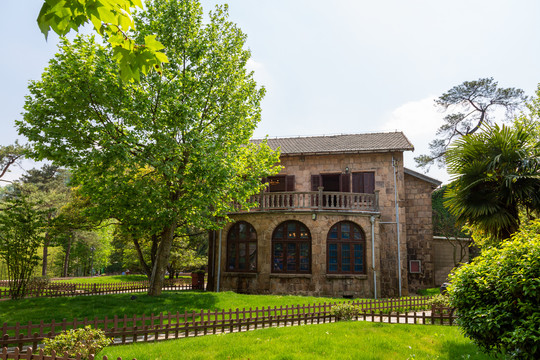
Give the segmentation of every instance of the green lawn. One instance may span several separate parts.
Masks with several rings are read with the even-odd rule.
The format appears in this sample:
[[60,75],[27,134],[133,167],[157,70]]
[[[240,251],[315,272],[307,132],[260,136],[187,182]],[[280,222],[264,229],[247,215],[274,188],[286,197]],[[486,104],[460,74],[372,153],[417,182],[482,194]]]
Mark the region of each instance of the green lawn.
[[418,290],[418,295],[425,296],[432,296],[439,295],[440,293],[440,288],[438,287],[434,288],[432,288],[426,289]]
[[119,346],[106,348],[97,356],[107,355],[110,360],[121,356],[123,360],[135,359],[139,360],[152,359],[168,360],[179,359],[185,360],[194,359],[348,359],[471,359],[495,359],[484,354],[469,340],[463,337],[457,327],[441,326],[381,324],[365,322],[342,322],[327,324],[311,325],[283,328],[272,328],[234,334],[214,335],[152,343]]
[[[340,299],[295,296],[265,295],[245,295],[232,292],[223,292],[219,293],[191,291],[173,292],[164,292],[160,297],[151,297],[143,293],[102,295],[52,298],[35,298],[0,301],[0,324],[7,322],[11,324],[17,322],[24,323],[30,321],[37,322],[41,320],[48,322],[53,319],[60,321],[64,318],[69,319],[76,318],[81,319],[85,317],[92,318],[97,317],[102,319],[106,316],[136,315],[164,312],[177,312],[207,310],[221,310],[249,308],[286,305],[307,304],[340,301],[345,301],[345,299]],[[132,295],[136,296],[135,300],[130,299]]]
[[146,275],[142,275],[136,274],[138,275],[114,275],[106,276],[84,277],[72,278],[64,280],[62,279],[55,279],[54,282],[58,281],[68,283],[88,283],[92,284],[115,283],[134,282],[147,281],[148,277]]

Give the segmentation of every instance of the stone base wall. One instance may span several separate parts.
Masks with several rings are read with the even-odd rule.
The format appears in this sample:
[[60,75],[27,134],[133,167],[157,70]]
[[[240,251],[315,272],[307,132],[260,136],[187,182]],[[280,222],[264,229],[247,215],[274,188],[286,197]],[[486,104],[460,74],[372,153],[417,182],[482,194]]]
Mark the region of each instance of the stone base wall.
[[[316,220],[312,219],[312,212],[273,212],[271,213],[245,214],[233,216],[236,221],[242,220],[250,223],[255,229],[257,233],[257,273],[251,273],[228,272],[226,268],[227,234],[233,223],[228,224],[222,231],[221,273],[220,286],[220,291],[233,291],[243,293],[266,294],[286,294],[339,297],[374,297],[373,288],[372,251],[371,238],[375,236],[375,270],[380,271],[378,221],[376,218],[375,235],[371,231],[370,214],[360,214],[329,212],[317,212]],[[283,274],[271,272],[271,239],[274,229],[281,223],[288,220],[296,220],[301,222],[309,229],[312,240],[312,265],[310,274]],[[362,228],[366,236],[365,251],[365,267],[367,271],[365,275],[342,275],[326,274],[326,241],[328,232],[333,225],[344,220],[352,221]]]

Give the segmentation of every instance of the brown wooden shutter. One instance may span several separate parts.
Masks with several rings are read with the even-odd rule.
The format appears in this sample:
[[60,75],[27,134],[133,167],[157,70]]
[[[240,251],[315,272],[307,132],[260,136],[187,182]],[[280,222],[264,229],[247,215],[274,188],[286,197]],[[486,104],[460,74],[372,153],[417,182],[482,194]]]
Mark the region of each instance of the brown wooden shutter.
[[353,173],[352,176],[352,192],[357,193],[363,193],[364,185],[363,173]]
[[287,175],[285,181],[286,179],[286,191],[291,191],[289,192],[295,191],[295,176],[293,175]]
[[320,175],[312,175],[311,178],[311,191],[318,191],[318,187],[321,186],[321,180]]
[[367,193],[371,193],[371,194],[375,192],[375,188],[374,173],[372,172],[366,172],[368,173],[364,173],[364,192]]
[[350,175],[348,174],[341,174],[340,177],[340,186],[341,192],[350,192]]
[[262,183],[265,184],[267,184],[264,190],[264,192],[268,192],[269,190],[268,180],[267,177],[263,177],[262,179]]

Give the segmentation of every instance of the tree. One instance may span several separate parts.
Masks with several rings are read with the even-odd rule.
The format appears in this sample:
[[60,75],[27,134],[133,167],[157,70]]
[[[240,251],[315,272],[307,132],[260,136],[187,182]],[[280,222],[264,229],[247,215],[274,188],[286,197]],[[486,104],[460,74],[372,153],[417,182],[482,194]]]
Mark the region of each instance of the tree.
[[450,303],[457,309],[458,323],[465,334],[486,351],[497,351],[516,359],[540,359],[540,329],[538,325],[540,320],[540,288],[539,284],[540,272],[540,221],[536,220],[525,225],[507,241],[496,247],[488,248],[470,264],[465,264],[450,275],[451,283],[449,289]]
[[481,132],[464,136],[453,143],[447,154],[448,171],[454,177],[445,195],[447,199],[445,203],[457,220],[468,224],[497,241],[509,238],[511,234],[518,230],[520,223],[520,211],[524,211],[529,218],[537,216],[540,206],[540,143],[529,126],[516,122],[513,127],[501,126],[485,126]]
[[217,7],[203,24],[203,9],[198,1],[156,0],[147,4],[146,10],[135,16],[136,41],[154,33],[165,48],[165,52],[170,62],[164,66],[162,74],[153,72],[141,77],[140,83],[124,82],[119,78],[111,47],[97,45],[91,38],[79,37],[72,43],[64,39],[59,52],[42,75],[42,79],[29,85],[30,96],[26,100],[24,119],[17,122],[20,133],[26,135],[34,146],[33,156],[38,159],[47,158],[72,170],[72,180],[93,205],[88,212],[96,217],[113,219],[132,232],[135,239],[147,236],[157,239],[157,247],[151,273],[149,295],[160,295],[174,237],[189,228],[215,229],[228,220],[227,213],[234,211],[233,202],[247,209],[250,205],[248,198],[263,189],[260,179],[277,171],[278,155],[264,143],[258,146],[248,142],[260,117],[260,103],[265,89],[258,89],[251,73],[245,70],[250,54],[244,47],[246,37],[234,24],[227,20],[227,7]]
[[437,131],[438,138],[434,139],[429,145],[430,155],[420,155],[414,159],[419,167],[426,167],[436,163],[441,167],[446,165],[446,151],[451,143],[463,136],[474,134],[485,124],[493,125],[492,114],[498,109],[505,109],[508,118],[512,115],[514,111],[523,105],[526,100],[523,90],[512,88],[500,88],[494,78],[482,78],[475,81],[466,81],[459,85],[454,87],[439,97],[435,102],[438,107],[445,111],[456,108],[458,110],[445,116],[444,123]]
[[2,179],[9,171],[10,167],[11,167],[24,157],[25,147],[21,146],[16,141],[15,144],[6,146],[0,145],[0,181],[6,182],[6,180]]
[[66,183],[68,176],[67,171],[56,166],[46,164],[40,169],[31,169],[21,177],[21,182],[26,185],[27,189],[32,189],[29,194],[29,198],[38,205],[39,209],[45,211],[47,225],[45,231],[43,246],[42,265],[42,276],[47,276],[48,259],[49,255],[48,252],[49,246],[54,239],[51,233],[51,231],[59,209],[67,203],[69,198],[70,190]]
[[37,209],[35,204],[29,201],[25,190],[17,187],[17,191],[4,197],[0,203],[0,255],[4,260],[7,266],[10,283],[10,289],[12,298],[17,300],[25,296],[27,284],[38,261],[37,250],[42,245],[43,239],[43,229],[45,225],[45,213]]
[[168,62],[167,56],[160,51],[164,46],[156,40],[156,36],[151,34],[146,36],[142,41],[138,42],[131,38],[131,30],[135,30],[135,25],[132,16],[132,10],[138,8],[143,9],[142,0],[45,0],[37,20],[39,26],[46,39],[51,29],[59,35],[64,36],[72,30],[76,31],[86,23],[91,23],[98,34],[102,36],[111,45],[114,55],[120,67],[120,74],[124,80],[140,80],[141,73],[146,74],[153,69],[160,72],[162,62]]

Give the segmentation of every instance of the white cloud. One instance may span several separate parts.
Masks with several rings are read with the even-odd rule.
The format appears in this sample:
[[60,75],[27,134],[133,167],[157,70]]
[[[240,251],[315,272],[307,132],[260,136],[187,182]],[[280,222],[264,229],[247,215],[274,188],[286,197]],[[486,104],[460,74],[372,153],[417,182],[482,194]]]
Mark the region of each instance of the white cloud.
[[[414,153],[409,152],[405,152],[405,166],[412,169],[426,174],[426,170],[416,168],[414,158],[416,156],[429,153],[428,145],[434,138],[437,130],[443,123],[442,118],[445,116],[435,107],[434,102],[437,96],[429,96],[423,99],[408,102],[398,107],[385,116],[379,128],[380,131],[403,131],[407,138],[411,141],[415,148]],[[427,175],[444,182],[448,181],[449,177],[445,169],[438,169],[435,164],[430,170]]]

